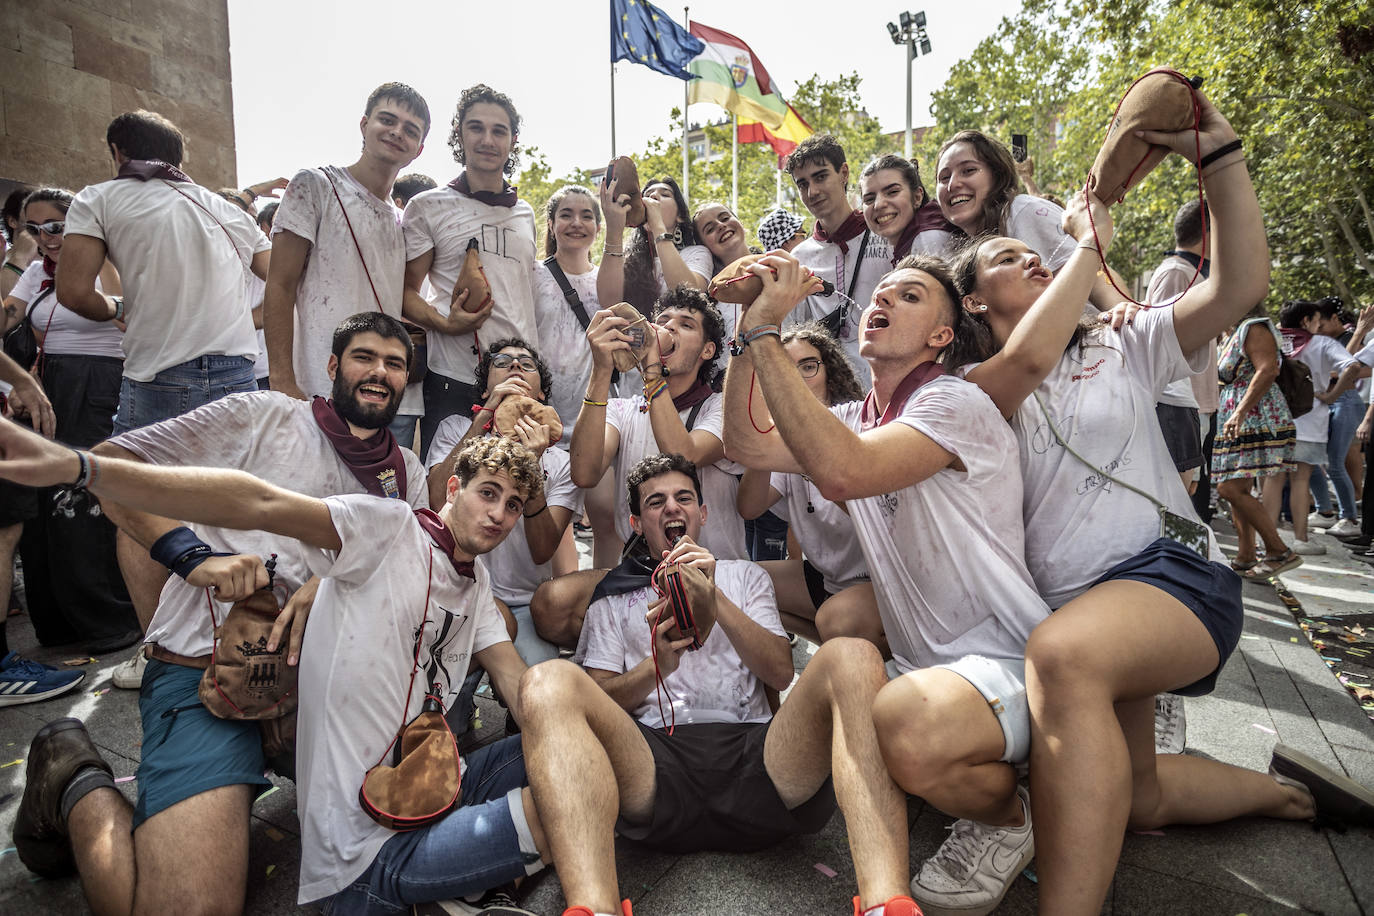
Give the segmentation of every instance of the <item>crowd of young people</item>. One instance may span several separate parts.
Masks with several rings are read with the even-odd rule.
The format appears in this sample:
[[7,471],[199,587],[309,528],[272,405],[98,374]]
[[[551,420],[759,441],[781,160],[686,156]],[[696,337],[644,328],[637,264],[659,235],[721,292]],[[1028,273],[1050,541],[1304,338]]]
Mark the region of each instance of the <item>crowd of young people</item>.
[[[615,834],[661,849],[754,851],[844,814],[857,878],[856,914],[989,913],[1034,856],[1043,912],[1097,913],[1109,888],[1125,830],[1255,815],[1374,822],[1374,794],[1282,746],[1265,774],[1157,748],[1158,699],[1208,693],[1241,635],[1241,580],[1259,532],[1278,567],[1290,558],[1247,483],[1290,460],[1274,427],[1240,423],[1264,392],[1224,399],[1216,453],[1259,449],[1218,478],[1237,518],[1242,554],[1228,564],[1189,496],[1194,470],[1172,453],[1179,421],[1164,393],[1216,368],[1216,339],[1236,324],[1237,378],[1266,377],[1280,344],[1243,321],[1268,292],[1269,248],[1241,148],[1227,120],[1202,97],[1200,132],[1144,136],[1199,165],[1208,202],[1205,245],[1184,232],[1170,264],[1145,312],[1097,314],[1119,298],[1102,266],[1114,233],[1108,207],[1083,193],[1061,206],[1024,193],[1007,147],[977,131],[960,131],[939,150],[933,197],[912,162],[887,154],[861,169],[854,203],[845,151],[829,134],[804,140],[786,166],[814,226],[783,210],[764,218],[755,250],[739,218],[720,202],[691,206],[671,177],[650,180],[641,200],[573,185],[530,203],[507,180],[517,169],[521,120],[510,98],[483,84],[462,92],[447,140],[462,171],[446,185],[399,173],[419,154],[432,125],[427,102],[408,86],[388,82],[365,101],[360,159],[217,195],[183,174],[180,131],[150,111],[120,115],[106,134],[117,178],[79,191],[36,190],[18,213],[39,244],[5,300],[5,328],[27,320],[48,352],[37,368],[0,358],[15,421],[0,421],[1,537],[27,521],[26,579],[58,596],[44,623],[59,624],[63,589],[94,588],[112,606],[79,626],[134,629],[143,742],[135,806],[116,791],[110,768],[78,719],[57,719],[34,737],[13,840],[21,860],[38,875],[78,874],[94,911],[129,914],[174,898],[203,913],[243,909],[250,810],[268,764],[255,722],[215,716],[197,698],[218,617],[271,581],[288,595],[272,641],[286,640],[300,680],[295,764],[303,842],[299,898],[332,913],[389,913],[440,900],[454,912],[519,913],[509,883],[554,864],[573,916],[630,912],[616,881]],[[511,734],[461,758],[462,794],[445,816],[409,831],[370,816],[358,800],[363,777],[430,697],[460,726],[483,672],[510,711]],[[1363,360],[1313,339],[1326,327],[1304,307],[1283,315],[1293,353],[1323,353],[1320,400],[1338,402]],[[947,840],[910,874],[906,794],[958,818]],[[749,306],[720,305],[706,294],[711,275],[754,250],[761,293]],[[15,697],[43,700],[76,686],[72,677],[5,654]],[[69,537],[89,546],[91,582],[44,583],[42,558]],[[38,514],[38,494],[101,509],[74,532]],[[573,527],[585,511],[595,535],[593,568],[579,569]],[[797,678],[788,633],[819,644]],[[1306,476],[1295,475],[1289,501],[1305,521]],[[683,629],[672,598],[690,601],[700,629]],[[253,204],[284,185],[284,197],[266,218]],[[1342,519],[1354,519],[1353,498],[1335,475]],[[254,378],[265,347],[268,391]]]

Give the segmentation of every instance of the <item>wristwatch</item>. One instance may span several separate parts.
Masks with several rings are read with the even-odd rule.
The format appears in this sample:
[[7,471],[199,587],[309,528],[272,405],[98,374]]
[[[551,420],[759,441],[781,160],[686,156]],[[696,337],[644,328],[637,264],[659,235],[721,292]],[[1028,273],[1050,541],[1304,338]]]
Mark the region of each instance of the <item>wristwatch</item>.
[[114,303],[115,307],[115,312],[111,320],[120,321],[124,318],[125,309],[124,298],[121,296],[110,296],[110,301]]
[[665,241],[674,242],[675,238],[674,234],[666,232],[655,236],[655,242],[663,242]]

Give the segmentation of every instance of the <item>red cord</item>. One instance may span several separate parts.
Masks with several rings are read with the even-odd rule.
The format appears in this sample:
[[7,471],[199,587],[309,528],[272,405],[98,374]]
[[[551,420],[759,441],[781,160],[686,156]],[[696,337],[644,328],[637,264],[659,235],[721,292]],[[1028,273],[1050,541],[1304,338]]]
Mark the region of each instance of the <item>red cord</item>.
[[[1190,92],[1193,108],[1196,163],[1197,173],[1196,177],[1199,203],[1204,202],[1204,190],[1201,172],[1200,131],[1201,106],[1197,96],[1197,91],[1183,74],[1173,70],[1162,69],[1151,71],[1136,80],[1118,102],[1110,123],[1114,122],[1122,104],[1134,85],[1152,74],[1161,72],[1166,73],[1187,86]],[[1126,301],[1145,309],[1162,307],[1137,301],[1119,287],[1106,263],[1090,206],[1088,206],[1088,216],[1102,271],[1115,291]],[[1203,250],[1205,258],[1209,249],[1208,241],[1210,236],[1209,220],[1203,220]],[[1201,270],[1200,259],[1192,277],[1185,288],[1185,292],[1196,282]],[[1089,192],[1086,180],[1082,191],[1086,197]],[[1117,202],[1124,200],[1124,195]]]
[[[669,711],[671,718],[667,731],[672,737],[675,727],[675,707],[673,703],[671,693],[664,682],[660,670],[657,653],[656,631],[663,618],[663,609],[661,608],[654,622],[650,624],[651,655],[653,659],[655,672],[655,684],[656,698],[661,721],[666,721],[663,712],[662,693],[667,691],[669,698]],[[662,561],[655,569],[650,580],[656,594],[660,597],[666,596],[657,581],[657,574],[666,561]]]
[[777,428],[775,422],[767,429],[761,429],[758,425],[754,418],[752,410],[753,395],[756,387],[756,371],[751,369],[751,381],[747,404],[747,411],[751,424],[756,432],[764,436]]

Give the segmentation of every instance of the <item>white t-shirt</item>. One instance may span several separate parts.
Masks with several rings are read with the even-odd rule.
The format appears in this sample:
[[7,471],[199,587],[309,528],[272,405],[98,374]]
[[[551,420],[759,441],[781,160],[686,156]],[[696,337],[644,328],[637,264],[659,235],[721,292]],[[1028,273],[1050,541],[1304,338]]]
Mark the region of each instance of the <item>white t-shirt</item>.
[[[316,424],[309,404],[274,391],[229,395],[181,416],[114,437],[111,441],[152,464],[213,467],[243,470],[275,485],[314,497],[366,492]],[[208,590],[191,586],[178,575],[169,575],[145,638],[175,653],[191,657],[209,654],[213,645]],[[278,554],[277,581],[294,591],[309,578],[301,542],[260,531],[241,531],[193,524],[196,534],[216,551],[263,556]],[[402,449],[407,471],[407,503],[415,507],[427,506],[427,489],[422,465],[410,450]],[[232,605],[214,601],[215,617],[221,621]]]
[[[58,303],[54,291],[42,296],[40,286],[47,277],[41,259],[31,263],[16,283],[9,296],[32,306],[29,310],[29,319],[37,332],[42,335],[43,352],[55,355],[88,355],[123,358],[121,343],[124,334],[113,321],[98,322],[85,318]],[[95,289],[104,292],[98,276],[95,282]]]
[[88,186],[77,194],[66,216],[67,235],[84,235],[104,240],[110,260],[119,271],[126,304],[127,331],[123,340],[124,376],[134,381],[149,382],[158,372],[205,355],[257,357],[258,345],[249,311],[244,307],[243,283],[254,255],[271,247],[250,216],[213,192],[192,183],[119,179]]
[[[1105,329],[1092,332],[1093,345],[1070,348],[1036,391],[1064,439],[1093,466],[1089,467],[1058,444],[1034,395],[1025,399],[1012,419],[1023,473],[1027,565],[1048,605],[1057,609],[1086,590],[1105,571],[1140,552],[1160,536],[1160,518],[1155,504],[1106,478],[1107,473],[1152,495],[1177,515],[1200,521],[1167,449],[1154,407],[1166,382],[1206,365],[1206,348],[1185,356],[1179,348],[1172,309],[1144,310],[1118,333]],[[1213,536],[1210,559],[1224,559]]]
[[[1216,413],[1219,402],[1219,390],[1217,376],[1216,347],[1209,348],[1210,358],[1207,367],[1203,371],[1173,380],[1167,384],[1161,394],[1159,404],[1195,408],[1205,413]],[[1200,284],[1204,280],[1193,265],[1182,257],[1172,255],[1165,258],[1151,276],[1145,299],[1147,303],[1154,305],[1168,304],[1171,308],[1176,299],[1188,289],[1190,281]]]
[[[450,709],[474,654],[510,638],[495,607],[485,572],[478,564],[474,581],[458,574],[447,556],[415,520],[409,505],[357,495],[327,498],[326,502],[343,547],[337,552],[303,547],[310,572],[323,577],[301,651],[299,682],[301,701],[297,720],[298,794],[301,829],[301,866],[298,904],[336,894],[365,871],[394,832],[376,823],[359,807],[358,792],[367,770],[379,762],[400,726],[418,714],[429,686],[437,684],[437,695]],[[419,671],[407,696],[419,638]]]
[[[700,543],[718,559],[748,559],[743,523],[736,506],[738,476],[745,470],[738,464],[724,458],[698,471],[708,518],[702,529]],[[623,542],[634,534],[629,522],[630,508],[625,483],[631,468],[643,458],[660,453],[648,413],[638,410],[643,401],[642,395],[634,398],[611,398],[606,411],[606,422],[620,432],[620,443],[613,462],[616,484],[616,530]],[[723,396],[713,392],[701,405],[690,431],[703,430],[721,440],[723,434]],[[678,412],[685,425],[692,411],[688,409]]]
[[[1289,356],[1290,346],[1286,334],[1284,338],[1284,358],[1295,358],[1309,368],[1315,393],[1325,391],[1330,385],[1331,375],[1339,373],[1357,360],[1336,339],[1320,334],[1313,336],[1296,357]],[[1328,440],[1330,407],[1314,397],[1312,410],[1294,419],[1298,441],[1324,443]]]
[[[265,281],[250,273],[245,279],[244,300],[250,311],[262,306],[265,292]],[[254,363],[254,378],[260,380],[270,377],[270,369],[264,331],[259,328],[256,332],[259,350]]]
[[[837,292],[829,296],[809,296],[790,313],[787,323],[821,319],[838,307],[842,301],[839,294],[847,294],[852,281],[863,239],[862,234],[846,242],[848,252],[842,252],[840,246],[832,242],[822,242],[811,236],[796,246],[792,253],[800,263],[821,278],[833,284]],[[871,304],[874,291],[882,277],[892,269],[892,251],[888,241],[866,229],[868,242],[853,294],[846,327],[842,329],[842,345],[861,387],[865,389],[871,386],[871,369],[859,353],[859,331],[862,312]]]
[[[958,378],[944,375],[919,388],[893,420],[918,430],[962,461],[966,471],[946,467],[925,480],[892,493],[846,501],[873,578],[881,618],[897,667],[903,672],[949,662],[969,654],[1015,659],[1023,658],[1025,643],[1032,629],[1049,614],[1024,564],[1020,479],[1012,433],[991,399],[977,386]],[[830,411],[857,432],[861,427],[861,402],[833,406]]]
[[[442,315],[448,315],[453,286],[463,263],[470,239],[479,239],[479,257],[496,306],[476,335],[482,349],[496,340],[515,336],[539,348],[530,276],[535,262],[535,222],[532,207],[521,199],[512,207],[493,206],[476,201],[444,185],[417,195],[407,205],[403,219],[406,261],[410,261],[432,250],[434,255],[429,277],[432,287],[428,302]],[[472,384],[478,359],[472,333],[456,337],[431,331],[427,336],[429,369],[465,384]]]
[[[717,623],[700,649],[683,653],[678,669],[665,679],[661,688],[664,714],[659,713],[658,693],[653,691],[630,714],[649,728],[666,728],[674,718],[678,724],[720,722],[732,723],[765,722],[772,717],[763,682],[746,667],[723,628]],[[586,667],[623,674],[651,655],[651,630],[645,619],[649,605],[657,596],[651,585],[626,593],[597,599],[587,611],[574,661]],[[714,578],[718,589],[754,621],[774,635],[784,636],[771,580],[762,568],[749,561],[717,561]]]
[[[401,315],[405,266],[404,243],[397,210],[392,202],[378,199],[344,168],[330,166],[301,170],[290,180],[273,223],[273,235],[287,231],[312,244],[298,285],[294,315],[293,365],[297,380],[305,394],[329,397],[332,386],[326,371],[334,331],[343,320],[356,313],[380,310],[397,319]],[[340,200],[348,213],[340,212]]]
[[1056,204],[1043,198],[1022,194],[1016,196],[1011,205],[1007,219],[1006,236],[1022,241],[1039,255],[1042,263],[1053,272],[1057,272],[1067,261],[1077,245],[1077,241],[1064,232],[1061,225],[1064,210]]
[[[494,550],[480,558],[490,573],[493,593],[509,606],[528,605],[536,588],[552,577],[551,560],[537,565],[533,563],[524,521],[515,526],[510,533]],[[572,482],[568,452],[550,446],[543,453],[540,460],[546,504],[569,509],[574,519],[581,517],[584,493]],[[431,470],[446,459],[471,426],[472,418],[454,415],[441,422],[434,435],[427,457],[427,468]]]
[[[1374,335],[1370,335],[1365,344],[1354,356],[1356,360],[1366,366],[1374,366]],[[1356,389],[1363,401],[1368,402],[1368,378],[1357,381]]]
[[869,578],[869,571],[862,547],[855,533],[853,520],[838,504],[826,499],[809,479],[802,474],[775,472],[771,474],[770,487],[781,494],[782,499],[773,506],[774,513],[789,523],[801,546],[806,560],[822,574],[826,590],[832,594]]

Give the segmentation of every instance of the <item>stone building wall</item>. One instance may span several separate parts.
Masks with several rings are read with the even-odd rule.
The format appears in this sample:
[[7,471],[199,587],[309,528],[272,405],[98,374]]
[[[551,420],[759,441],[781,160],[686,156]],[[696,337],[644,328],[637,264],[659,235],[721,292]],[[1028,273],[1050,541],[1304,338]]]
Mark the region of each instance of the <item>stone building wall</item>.
[[227,0],[0,0],[0,191],[12,182],[78,188],[111,177],[112,164],[104,139],[107,124],[116,114],[141,108],[159,112],[177,124],[187,139],[183,168],[204,187],[237,186],[231,86]]

